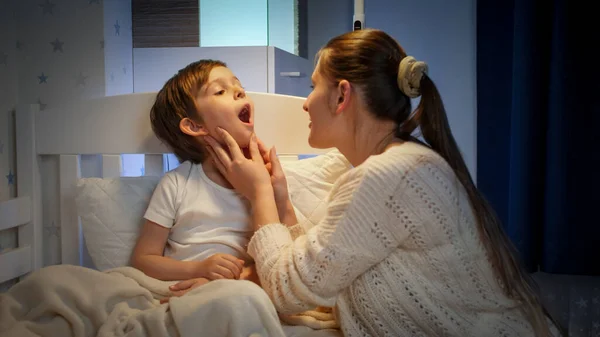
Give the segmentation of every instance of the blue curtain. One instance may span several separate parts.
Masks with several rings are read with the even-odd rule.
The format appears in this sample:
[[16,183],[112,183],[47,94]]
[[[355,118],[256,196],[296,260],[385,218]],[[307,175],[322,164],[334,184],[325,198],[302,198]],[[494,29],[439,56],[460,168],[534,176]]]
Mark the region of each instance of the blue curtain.
[[600,275],[600,74],[596,49],[600,41],[600,21],[586,19],[592,15],[591,1],[586,9],[582,1],[550,0],[541,1],[525,0],[500,1],[480,0],[477,4],[477,32],[478,186],[496,210],[529,270],[568,274]]

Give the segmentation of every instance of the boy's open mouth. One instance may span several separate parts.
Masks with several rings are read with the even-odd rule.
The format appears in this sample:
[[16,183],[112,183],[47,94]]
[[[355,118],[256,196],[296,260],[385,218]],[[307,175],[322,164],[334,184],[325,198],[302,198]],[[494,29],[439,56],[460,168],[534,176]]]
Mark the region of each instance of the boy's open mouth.
[[238,117],[241,121],[245,123],[249,123],[250,121],[250,107],[249,105],[245,105],[242,109],[238,116]]

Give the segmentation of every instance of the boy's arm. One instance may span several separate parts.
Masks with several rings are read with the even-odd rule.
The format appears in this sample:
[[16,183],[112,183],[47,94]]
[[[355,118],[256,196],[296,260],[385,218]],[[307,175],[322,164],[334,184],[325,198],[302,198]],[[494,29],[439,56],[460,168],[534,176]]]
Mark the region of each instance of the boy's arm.
[[210,280],[217,279],[237,279],[242,271],[243,265],[243,261],[231,255],[218,253],[200,261],[182,261],[163,256],[170,229],[147,220],[141,232],[133,252],[131,260],[131,266],[140,270],[149,276],[157,279],[167,281],[186,280],[198,278],[206,278]]
[[132,254],[131,261],[132,267],[139,269],[147,275],[154,278],[166,281],[179,280],[185,280],[200,277],[200,261],[181,261],[163,256],[164,251],[170,231],[170,229],[159,225],[153,222],[146,220],[146,221],[141,231],[135,247]]

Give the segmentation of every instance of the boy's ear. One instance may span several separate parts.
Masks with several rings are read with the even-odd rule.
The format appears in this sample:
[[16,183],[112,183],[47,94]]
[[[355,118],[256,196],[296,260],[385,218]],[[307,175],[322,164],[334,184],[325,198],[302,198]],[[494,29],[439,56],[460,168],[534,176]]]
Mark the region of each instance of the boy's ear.
[[186,117],[181,120],[179,126],[182,132],[188,135],[195,137],[208,135],[208,130],[201,124],[199,124],[190,119]]

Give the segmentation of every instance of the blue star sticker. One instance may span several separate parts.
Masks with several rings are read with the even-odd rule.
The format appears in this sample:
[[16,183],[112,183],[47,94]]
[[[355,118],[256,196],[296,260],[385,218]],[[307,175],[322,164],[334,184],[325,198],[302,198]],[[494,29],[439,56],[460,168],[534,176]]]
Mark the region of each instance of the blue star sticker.
[[14,177],[15,177],[13,173],[11,172],[13,171],[9,171],[9,173],[6,177],[8,181],[8,185],[13,185],[14,183]]
[[117,19],[115,26],[114,24],[115,30],[115,35],[119,36],[120,34],[120,26],[118,22],[118,21]]
[[42,71],[42,73],[39,77],[38,75],[39,80],[39,84],[46,83],[47,83],[47,78],[48,78]]
[[145,175],[145,167],[142,167],[140,168],[141,176],[143,176]]
[[51,14],[53,14],[53,9],[55,5],[56,4],[51,3],[50,0],[45,0],[45,2],[41,4],[39,4],[39,7],[41,7],[44,15],[48,13]]
[[2,64],[6,66],[8,61],[8,54],[4,53],[0,53],[0,64]]
[[63,44],[65,43],[58,40],[60,39],[56,38],[56,40],[50,43],[53,47],[53,52],[60,51],[62,54],[63,50]]

